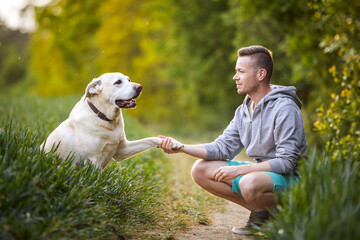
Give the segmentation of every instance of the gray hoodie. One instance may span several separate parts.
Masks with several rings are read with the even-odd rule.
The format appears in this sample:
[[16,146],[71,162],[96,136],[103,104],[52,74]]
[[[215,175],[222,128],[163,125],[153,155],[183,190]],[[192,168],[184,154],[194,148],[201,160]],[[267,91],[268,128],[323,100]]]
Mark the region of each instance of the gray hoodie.
[[232,160],[244,147],[246,150],[246,155],[254,159],[258,162],[269,161],[272,171],[276,173],[283,174],[297,173],[298,166],[301,156],[306,157],[306,150],[307,146],[302,117],[300,109],[302,104],[296,94],[296,88],[273,85],[271,85],[272,91],[262,98],[253,111],[253,118],[250,117],[248,106],[250,106],[251,100],[248,95],[245,98],[243,104],[239,106],[235,112],[235,116],[223,133],[213,142],[205,145],[207,152],[207,156],[206,160]]

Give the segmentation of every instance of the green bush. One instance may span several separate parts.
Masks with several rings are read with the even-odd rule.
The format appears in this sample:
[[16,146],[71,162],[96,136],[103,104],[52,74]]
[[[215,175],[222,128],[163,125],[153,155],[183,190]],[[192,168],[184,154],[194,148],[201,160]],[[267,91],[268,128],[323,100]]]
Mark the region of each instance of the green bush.
[[[357,6],[347,5],[336,1],[322,1],[313,7],[319,11],[318,18],[318,22],[319,26],[326,26],[327,32],[320,44],[320,46],[325,54],[336,54],[338,57],[329,70],[330,73],[336,88],[332,94],[329,106],[321,106],[318,110],[318,119],[315,123],[315,129],[319,132],[326,143],[326,150],[331,153],[333,159],[339,159],[341,155],[345,156],[344,159],[350,158],[355,160],[360,158],[360,97],[360,84],[359,80],[360,72],[360,45],[357,32],[360,28],[360,22],[357,17],[360,13],[359,2]],[[338,14],[334,15],[335,11]]]
[[350,159],[335,161],[328,155],[313,154],[308,160],[303,160],[301,168],[301,182],[288,192],[282,195],[282,206],[278,206],[278,210],[274,220],[270,222],[263,231],[267,238],[274,239],[360,239],[360,230],[358,226],[358,222],[360,218],[360,188],[358,187],[360,183],[360,162]]
[[[103,171],[90,165],[72,164],[72,156],[62,160],[53,152],[46,154],[40,150],[40,145],[55,126],[65,119],[74,103],[75,96],[64,99],[60,105],[58,99],[43,99],[26,95],[19,97],[12,97],[6,96],[2,108],[0,131],[0,239],[75,239],[126,238],[135,229],[149,228],[155,224],[160,205],[158,201],[159,193],[164,190],[160,166],[164,159],[159,152],[149,151],[120,164],[113,162]],[[137,131],[128,135],[136,137],[144,134],[134,120],[128,123]]]

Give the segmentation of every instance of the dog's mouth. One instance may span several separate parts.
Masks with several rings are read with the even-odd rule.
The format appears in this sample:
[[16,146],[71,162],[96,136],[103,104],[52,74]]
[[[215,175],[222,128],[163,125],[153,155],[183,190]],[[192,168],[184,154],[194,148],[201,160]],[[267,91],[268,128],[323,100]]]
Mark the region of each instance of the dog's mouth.
[[132,108],[136,107],[136,101],[133,99],[129,99],[131,100],[117,100],[115,101],[116,105],[120,108]]

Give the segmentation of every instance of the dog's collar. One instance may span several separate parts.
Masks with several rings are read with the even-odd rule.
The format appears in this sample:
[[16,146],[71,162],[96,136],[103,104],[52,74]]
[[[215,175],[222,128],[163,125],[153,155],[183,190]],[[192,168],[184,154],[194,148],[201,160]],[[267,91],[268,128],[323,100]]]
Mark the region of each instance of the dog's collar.
[[87,101],[87,102],[89,106],[97,116],[101,119],[106,121],[110,122],[113,120],[108,119],[105,114],[100,111],[88,100]]

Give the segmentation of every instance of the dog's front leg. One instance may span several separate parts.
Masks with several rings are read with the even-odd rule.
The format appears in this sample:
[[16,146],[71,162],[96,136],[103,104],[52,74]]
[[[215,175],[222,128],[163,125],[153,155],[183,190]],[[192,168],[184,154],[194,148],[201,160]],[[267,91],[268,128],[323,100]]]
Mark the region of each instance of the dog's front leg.
[[156,137],[151,137],[142,139],[138,140],[132,141],[127,141],[127,140],[121,143],[120,144],[114,157],[113,158],[117,161],[121,161],[131,157],[148,149],[153,147],[157,147],[161,139]]

